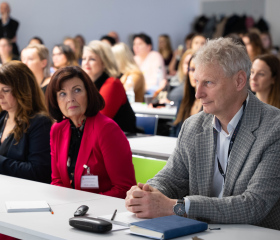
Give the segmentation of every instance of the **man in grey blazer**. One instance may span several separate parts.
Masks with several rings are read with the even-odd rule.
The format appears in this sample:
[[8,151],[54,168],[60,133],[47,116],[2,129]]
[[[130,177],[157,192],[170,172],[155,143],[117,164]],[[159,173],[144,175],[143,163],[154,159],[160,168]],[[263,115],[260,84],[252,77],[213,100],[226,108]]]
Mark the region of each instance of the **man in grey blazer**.
[[251,63],[244,47],[227,38],[208,41],[206,45],[199,50],[194,58],[195,65],[196,97],[202,101],[203,111],[187,119],[184,123],[178,138],[176,148],[168,160],[165,168],[145,184],[140,183],[127,192],[126,205],[128,210],[135,213],[138,217],[151,218],[175,214],[212,223],[232,223],[251,224],[280,230],[280,110],[259,101],[248,89],[248,82],[250,74]]

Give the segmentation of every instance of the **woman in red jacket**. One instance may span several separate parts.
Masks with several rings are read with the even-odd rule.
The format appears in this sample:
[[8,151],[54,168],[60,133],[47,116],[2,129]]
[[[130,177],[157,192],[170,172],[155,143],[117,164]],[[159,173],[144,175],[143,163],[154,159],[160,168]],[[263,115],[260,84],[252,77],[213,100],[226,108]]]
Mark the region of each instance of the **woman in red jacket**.
[[105,106],[101,113],[112,119],[119,125],[121,129],[125,132],[136,133],[136,120],[135,115],[128,101],[125,90],[122,84],[118,78],[120,73],[119,73],[115,59],[111,49],[109,45],[100,41],[91,41],[88,46],[84,46],[82,61],[82,67],[84,71],[88,74],[90,78],[97,88],[104,99],[105,103]]
[[47,103],[50,115],[58,122],[53,125],[51,132],[52,184],[62,186],[125,199],[126,193],[135,183],[135,176],[132,161],[132,155],[129,144],[124,134],[116,123],[109,118],[98,112],[104,108],[104,100],[85,72],[80,67],[74,66],[70,66],[57,70],[53,75],[46,92]]

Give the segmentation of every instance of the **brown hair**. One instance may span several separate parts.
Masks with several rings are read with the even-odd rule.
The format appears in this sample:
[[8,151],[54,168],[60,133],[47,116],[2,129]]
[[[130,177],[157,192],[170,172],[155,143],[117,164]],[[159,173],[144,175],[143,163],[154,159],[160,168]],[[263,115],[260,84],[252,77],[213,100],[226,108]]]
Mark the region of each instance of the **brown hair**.
[[[176,125],[188,118],[190,115],[191,109],[194,103],[195,99],[195,88],[191,86],[189,76],[189,74],[188,74],[185,82],[184,93],[184,95],[179,109],[178,112],[176,120],[174,121],[174,125]],[[193,58],[193,57],[190,58],[189,64],[189,66],[191,62]]]
[[[184,75],[183,70],[183,65],[185,58],[189,55],[194,55],[195,51],[193,49],[189,49],[185,51],[182,56],[178,66],[178,72],[179,82],[181,82],[185,81],[187,76]],[[190,64],[190,59],[189,62]]]
[[274,83],[271,88],[268,98],[268,104],[269,104],[278,108],[280,108],[280,60],[275,56],[271,54],[265,54],[257,57],[255,60],[258,59],[265,62],[270,69],[272,78],[274,78]]
[[158,47],[158,52],[165,58],[163,59],[167,59],[171,54],[172,56],[173,51],[171,45],[171,41],[169,35],[165,34],[163,34],[158,37],[160,38],[164,38],[166,42],[166,48],[162,48]]
[[75,38],[67,37],[66,37],[63,42],[64,45],[65,41],[69,40],[72,41],[75,47],[75,49],[74,53],[77,63],[79,59],[80,58],[82,57],[82,50],[79,43]]
[[71,48],[67,45],[63,44],[58,44],[54,46],[54,48],[57,47],[66,58],[67,60],[67,66],[74,65],[74,66],[78,66],[77,60],[76,59],[75,54]]
[[248,37],[251,45],[252,45],[253,49],[253,56],[250,56],[251,61],[253,61],[255,57],[257,57],[259,55],[267,53],[267,52],[264,48],[260,37],[258,33],[252,32],[250,32],[246,34],[242,37]]
[[[43,93],[38,84],[32,72],[26,65],[19,61],[12,61],[5,64],[0,68],[0,83],[12,87],[12,94],[16,99],[18,105],[15,116],[15,127],[12,132],[14,133],[14,137],[17,143],[19,141],[23,133],[25,133],[29,127],[31,118],[35,117],[35,115],[40,114],[48,116],[45,104],[44,103],[44,97]],[[2,111],[1,106],[0,109]]]
[[103,97],[100,94],[94,84],[89,77],[80,67],[76,66],[69,66],[57,70],[52,77],[46,91],[46,103],[50,114],[53,118],[59,122],[63,120],[63,115],[58,105],[57,98],[57,92],[61,90],[62,83],[75,77],[81,79],[84,84],[85,88],[87,92],[88,104],[85,114],[86,117],[94,116],[101,110],[104,108],[105,104]]

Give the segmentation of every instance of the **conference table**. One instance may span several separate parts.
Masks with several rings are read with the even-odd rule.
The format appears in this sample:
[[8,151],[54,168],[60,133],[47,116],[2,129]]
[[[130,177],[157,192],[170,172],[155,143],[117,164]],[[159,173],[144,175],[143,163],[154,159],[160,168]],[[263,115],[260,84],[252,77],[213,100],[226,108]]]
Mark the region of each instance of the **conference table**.
[[163,160],[167,160],[172,153],[175,148],[177,140],[177,138],[171,137],[159,136],[155,135],[157,136],[144,136],[128,138],[129,143],[130,143],[131,150],[134,155],[139,155],[147,157],[150,157]]
[[[89,205],[88,217],[97,217],[103,215],[113,214],[114,210],[117,209],[118,213],[126,211],[124,204],[124,200],[120,199],[62,187],[55,186],[17,178],[0,175],[0,193],[0,232],[4,234],[22,239],[35,240],[44,240],[48,239],[53,240],[76,240],[81,239],[85,240],[100,239],[120,239],[125,240],[132,239],[145,239],[147,238],[132,235],[123,230],[109,232],[104,234],[100,234],[82,231],[74,228],[69,225],[69,218],[73,217],[73,214],[80,205]],[[178,238],[176,239],[191,239],[195,236],[205,240],[216,240],[223,239],[232,240],[253,239],[257,240],[266,239],[280,239],[280,231],[267,229],[250,225],[234,225],[210,224],[209,228],[220,228],[220,230],[208,230],[204,232]],[[50,212],[35,212],[7,213],[5,207],[5,201],[38,201],[43,200],[48,202],[54,212],[53,216]]]
[[172,106],[157,108],[150,108],[146,103],[142,103],[136,102],[134,103],[132,103],[131,106],[133,110],[136,114],[145,114],[153,116],[157,115],[159,117],[157,118],[170,119],[174,119],[176,115],[177,109],[177,107],[176,106]]

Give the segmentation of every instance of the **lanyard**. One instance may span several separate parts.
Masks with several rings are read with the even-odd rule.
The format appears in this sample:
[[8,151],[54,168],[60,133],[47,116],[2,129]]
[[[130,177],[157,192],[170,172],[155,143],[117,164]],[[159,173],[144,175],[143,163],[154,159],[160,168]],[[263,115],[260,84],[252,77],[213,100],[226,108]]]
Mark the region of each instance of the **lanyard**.
[[[242,115],[234,131],[229,144],[228,155],[228,159],[230,154],[234,143],[238,132],[241,124],[241,120],[242,120],[243,115],[242,113]],[[224,179],[224,181],[225,183],[226,173],[227,172],[224,172],[219,160],[218,156],[217,154],[218,169],[220,173]],[[214,135],[216,144],[217,146],[217,133],[216,129],[213,128],[214,132]],[[243,113],[246,107],[246,99],[243,103]],[[226,171],[227,171],[227,165],[226,167]],[[228,161],[227,164],[228,166]]]

